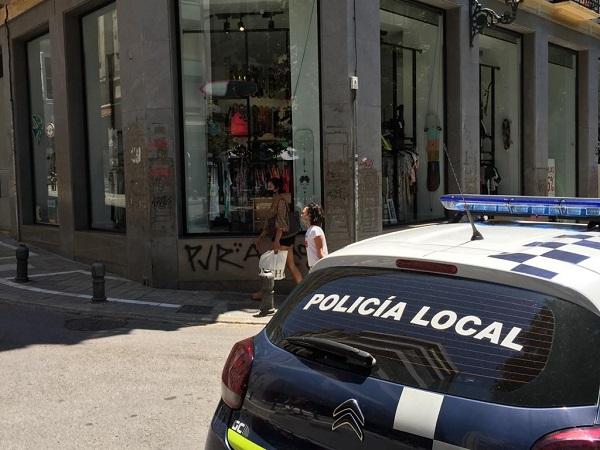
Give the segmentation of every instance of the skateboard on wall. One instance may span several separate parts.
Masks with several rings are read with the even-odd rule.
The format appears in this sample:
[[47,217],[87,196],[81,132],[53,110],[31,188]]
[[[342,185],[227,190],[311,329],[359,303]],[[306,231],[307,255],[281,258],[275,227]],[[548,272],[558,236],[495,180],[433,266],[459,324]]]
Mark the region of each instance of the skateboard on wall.
[[439,160],[440,156],[441,136],[442,129],[437,114],[431,112],[426,114],[425,125],[427,161],[427,189],[431,192],[437,191],[440,184],[440,165]]

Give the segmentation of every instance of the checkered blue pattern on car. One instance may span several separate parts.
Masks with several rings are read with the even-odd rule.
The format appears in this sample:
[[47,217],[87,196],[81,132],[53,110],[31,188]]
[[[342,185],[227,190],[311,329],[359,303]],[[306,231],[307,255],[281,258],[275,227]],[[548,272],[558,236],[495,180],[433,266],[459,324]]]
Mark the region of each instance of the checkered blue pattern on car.
[[512,253],[506,252],[490,256],[489,257],[516,263],[509,271],[531,275],[547,279],[551,279],[559,274],[554,267],[556,262],[570,263],[578,265],[593,258],[600,258],[600,234],[596,233],[588,234],[563,234],[546,241],[538,241],[525,244],[521,251]]

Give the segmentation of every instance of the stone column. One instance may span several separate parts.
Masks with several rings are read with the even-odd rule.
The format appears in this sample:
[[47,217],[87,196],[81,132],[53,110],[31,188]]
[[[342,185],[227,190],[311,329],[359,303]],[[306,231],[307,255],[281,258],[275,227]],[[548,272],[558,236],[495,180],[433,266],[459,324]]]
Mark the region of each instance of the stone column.
[[170,0],[130,0],[118,3],[119,33],[121,48],[121,60],[123,103],[123,123],[127,210],[127,244],[129,277],[157,287],[177,288],[177,209],[176,204],[177,186],[175,169],[177,156],[176,137],[176,104],[175,95],[177,83],[175,46],[171,40],[175,36],[173,11]]
[[[356,12],[352,0],[329,0],[320,4],[321,79],[323,152],[324,204],[325,209],[328,245],[331,251],[356,240],[379,234],[381,230],[381,146],[380,142],[381,112],[379,41],[379,2],[356,2]],[[357,91],[351,90],[350,77],[356,74],[360,85]],[[358,193],[358,210],[355,202]]]
[[480,146],[479,141],[479,44],[476,36],[472,48],[470,42],[470,28],[468,0],[461,0],[459,8],[448,10],[446,15],[447,80],[447,142],[449,163],[448,168],[448,191],[452,193],[458,192],[459,187],[453,174],[452,166],[464,193],[479,193],[479,180],[480,176],[479,161]]
[[[0,79],[0,229],[3,231],[9,231],[12,236],[16,236],[17,232],[16,218],[16,187],[14,175],[13,136],[13,127],[10,100],[8,45],[6,38],[6,29],[0,26],[0,58],[3,69],[3,75]],[[4,14],[0,12],[0,19],[4,19]]]
[[[50,16],[50,38],[52,49],[52,81],[54,93],[55,137],[56,163],[58,178],[58,186],[59,198],[58,203],[61,243],[65,253],[71,258],[74,253],[74,231],[76,227],[75,207],[74,198],[79,194],[78,200],[85,196],[87,192],[83,186],[83,195],[77,189],[73,190],[74,184],[73,175],[80,171],[74,171],[72,162],[78,159],[84,161],[86,155],[82,155],[84,147],[76,146],[72,134],[79,132],[81,140],[85,141],[81,124],[69,121],[74,109],[80,109],[79,117],[83,116],[81,102],[76,106],[68,103],[69,82],[81,84],[81,79],[76,81],[69,77],[67,69],[71,48],[67,49],[63,44],[67,39],[66,28],[69,21],[60,9]],[[76,176],[76,187],[83,183],[80,176]],[[77,209],[85,209],[78,201]],[[83,218],[78,218],[82,224],[88,221]],[[72,127],[77,127],[79,131],[74,131]],[[83,163],[77,167],[85,167]],[[76,50],[80,50],[79,45]]]
[[598,143],[598,79],[599,69],[598,60],[600,53],[594,49],[578,53],[578,169],[578,196],[585,197],[598,197],[598,192]]
[[321,53],[320,57],[321,77],[322,130],[323,192],[328,246],[332,251],[354,241],[354,186],[353,153],[353,102],[349,84],[349,76],[353,73],[354,63],[353,41],[350,36],[353,32],[352,3],[348,0],[330,0],[321,3],[320,12]]
[[548,41],[547,36],[541,29],[534,33],[523,35],[523,165],[523,187],[525,195],[538,195],[543,196],[547,195],[548,147]]
[[[363,239],[380,234],[382,230],[382,216],[381,161],[382,157],[381,144],[381,74],[380,51],[380,25],[379,2],[367,1],[356,1],[356,20],[357,42],[356,49],[358,64],[359,87],[356,98],[357,106],[356,110],[358,169],[358,239]],[[354,35],[353,29],[350,35]]]

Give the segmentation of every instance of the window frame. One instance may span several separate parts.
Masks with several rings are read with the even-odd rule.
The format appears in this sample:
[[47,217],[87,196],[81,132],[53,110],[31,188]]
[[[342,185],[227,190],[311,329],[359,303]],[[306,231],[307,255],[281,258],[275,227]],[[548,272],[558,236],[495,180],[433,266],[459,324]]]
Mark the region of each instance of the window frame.
[[[575,198],[580,195],[579,183],[580,179],[579,174],[580,157],[579,153],[579,143],[580,139],[579,132],[579,94],[580,90],[579,75],[579,52],[570,48],[559,45],[548,40],[548,50],[552,47],[554,47],[570,53],[574,56],[575,84],[575,103],[574,107],[575,111],[575,116],[574,120],[575,126],[575,189]],[[555,63],[551,63],[548,55],[547,68],[549,68],[550,64],[560,65]],[[548,112],[548,116],[547,121],[549,118],[549,109]]]
[[[520,53],[520,63],[519,80],[520,84],[519,93],[520,97],[519,120],[520,121],[519,125],[520,137],[519,141],[520,149],[520,155],[519,160],[520,168],[519,175],[520,181],[519,186],[520,192],[512,195],[524,195],[525,191],[525,166],[524,135],[523,131],[524,127],[524,93],[525,95],[524,86],[524,34],[499,26],[493,26],[491,30],[496,30],[502,33],[519,39]],[[494,38],[502,40],[502,38],[497,36],[487,35]]]
[[[443,174],[443,183],[439,184],[442,189],[443,193],[448,193],[450,180],[449,177],[449,166],[450,164],[446,148],[448,140],[448,74],[447,45],[449,33],[447,22],[447,10],[413,0],[398,0],[402,3],[405,3],[413,7],[437,14],[441,17],[442,34],[441,51],[441,80],[443,104],[441,111],[441,117],[443,117],[442,142],[443,147],[439,161],[444,165],[443,170],[439,173]],[[407,225],[433,222],[447,218],[448,212],[444,210],[439,217],[435,218],[420,219],[416,219],[405,222],[399,222],[395,224],[384,224],[382,216],[381,224],[383,232],[389,232],[403,227]],[[397,12],[384,8],[380,4],[378,10],[394,14],[431,25],[430,23],[419,19],[397,13]],[[381,29],[381,23],[378,23],[379,29]],[[413,91],[417,88],[414,85]]]
[[[179,179],[179,186],[180,200],[178,204],[179,211],[178,215],[182,221],[179,229],[179,236],[188,238],[199,237],[256,237],[261,231],[247,231],[225,232],[224,231],[192,232],[188,231],[188,216],[186,198],[185,143],[184,90],[182,79],[182,52],[181,31],[180,0],[175,0],[173,8],[174,26],[176,48],[174,61],[176,65],[174,73],[177,79],[176,110],[176,127],[179,146],[177,170],[181,175]],[[321,0],[315,0],[316,4],[317,50],[318,75],[317,80],[319,88],[318,106],[319,112],[319,153],[318,162],[320,166],[320,203],[324,205],[323,140],[324,135],[322,118],[323,110],[322,103],[323,99],[322,88],[321,47],[322,43],[321,36]]]
[[[80,54],[81,94],[81,98],[83,113],[83,133],[85,145],[84,159],[85,163],[86,183],[86,194],[87,206],[86,210],[87,220],[87,230],[97,232],[107,233],[119,235],[126,235],[127,231],[127,219],[125,221],[125,228],[121,230],[93,227],[93,213],[92,182],[90,168],[90,138],[89,127],[88,104],[86,77],[87,73],[85,61],[84,36],[84,32],[83,19],[111,5],[114,5],[118,21],[118,4],[117,0],[104,2],[97,6],[78,15],[76,20],[78,24]],[[127,218],[127,210],[125,207],[125,218]]]
[[[33,137],[31,132],[32,100],[30,71],[29,58],[29,44],[45,36],[48,36],[48,40],[52,46],[51,36],[48,24],[44,28],[34,35],[28,37],[23,41],[25,62],[24,64],[25,72],[25,83],[27,95],[27,106],[28,144],[28,156],[31,162],[27,171],[29,175],[30,179],[29,185],[31,190],[31,203],[30,207],[31,213],[31,225],[38,226],[44,226],[56,228],[60,228],[60,217],[57,212],[57,223],[41,222],[37,220],[36,209],[37,203],[36,188],[35,167],[34,148]],[[60,194],[57,198],[57,209],[60,202]],[[41,80],[43,87],[47,81]],[[44,94],[42,100],[47,100]],[[54,110],[54,99],[52,99],[53,107]],[[55,155],[56,157],[56,148],[54,148]],[[0,61],[2,54],[0,50]],[[57,180],[59,178],[57,169]]]

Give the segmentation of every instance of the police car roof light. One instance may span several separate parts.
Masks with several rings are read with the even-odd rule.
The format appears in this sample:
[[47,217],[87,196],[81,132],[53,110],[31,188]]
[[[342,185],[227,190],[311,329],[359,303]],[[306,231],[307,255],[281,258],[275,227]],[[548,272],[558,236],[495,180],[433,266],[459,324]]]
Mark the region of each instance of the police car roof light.
[[600,219],[600,199],[594,198],[554,197],[512,196],[490,195],[463,195],[447,194],[441,196],[440,200],[445,209],[450,211],[465,212],[467,208],[471,213],[487,215],[522,216],[550,216],[560,218],[585,219]]

